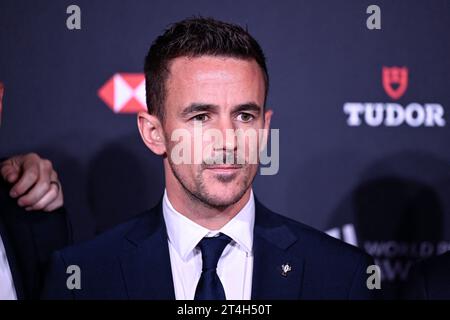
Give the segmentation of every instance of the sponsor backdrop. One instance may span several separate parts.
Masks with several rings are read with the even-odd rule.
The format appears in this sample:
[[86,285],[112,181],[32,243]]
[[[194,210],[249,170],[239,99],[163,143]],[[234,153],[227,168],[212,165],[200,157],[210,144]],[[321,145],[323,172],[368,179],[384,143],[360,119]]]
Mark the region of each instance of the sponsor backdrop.
[[[278,174],[257,177],[254,188],[258,198],[270,208],[294,219],[301,221],[364,249],[374,257],[381,268],[384,298],[396,297],[412,262],[450,250],[450,150],[449,146],[450,82],[450,2],[446,1],[234,1],[4,1],[0,3],[0,80],[5,86],[0,133],[0,157],[22,152],[36,151],[53,161],[60,174],[77,241],[85,240],[150,207],[159,199],[163,190],[162,165],[160,159],[147,150],[138,135],[135,112],[145,108],[142,71],[144,56],[152,41],[170,23],[192,15],[210,16],[246,26],[261,44],[267,56],[271,82],[268,105],[274,110],[273,128],[279,128],[280,160]],[[366,8],[374,4],[380,8],[380,29],[368,29]],[[80,29],[73,20],[66,26],[73,11],[73,4],[77,5],[81,12]]]

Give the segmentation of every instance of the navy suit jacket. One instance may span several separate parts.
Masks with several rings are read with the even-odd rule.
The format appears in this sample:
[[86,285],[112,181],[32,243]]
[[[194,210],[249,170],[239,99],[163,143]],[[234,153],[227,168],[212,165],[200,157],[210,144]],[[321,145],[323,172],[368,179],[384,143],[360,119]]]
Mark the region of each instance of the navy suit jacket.
[[[50,299],[175,299],[168,245],[167,235],[160,202],[156,207],[101,235],[92,240],[55,253],[46,281],[43,298]],[[272,212],[256,201],[256,211],[254,233],[254,261],[252,285],[252,299],[372,299],[372,292],[367,289],[366,281],[369,276],[366,272],[367,266],[374,263],[372,258],[358,248],[346,244],[312,228]],[[81,271],[81,289],[67,290],[66,282],[70,275],[65,272],[69,265],[78,265]],[[293,269],[283,277],[281,266],[288,263]]]
[[6,254],[11,272],[18,299],[39,299],[40,297],[46,271],[53,251],[63,248],[71,243],[71,231],[70,224],[66,218],[65,210],[63,208],[51,213],[45,212],[27,212],[16,204],[16,200],[9,197],[10,186],[0,178],[0,234],[5,247]]
[[414,266],[411,270],[407,287],[405,294],[406,299],[435,300],[450,299],[450,252],[421,261]]

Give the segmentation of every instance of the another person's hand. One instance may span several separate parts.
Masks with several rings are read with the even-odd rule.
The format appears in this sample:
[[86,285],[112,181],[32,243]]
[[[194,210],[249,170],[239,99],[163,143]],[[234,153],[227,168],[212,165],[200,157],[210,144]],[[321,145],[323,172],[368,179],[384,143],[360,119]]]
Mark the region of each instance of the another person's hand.
[[48,159],[43,159],[33,152],[25,155],[20,155],[12,157],[0,163],[0,172],[2,178],[13,185],[10,191],[10,196],[17,199],[18,205],[25,208],[27,211],[34,210],[42,210],[48,212],[53,211],[63,206],[63,194],[61,185],[56,172],[53,168],[52,164]]

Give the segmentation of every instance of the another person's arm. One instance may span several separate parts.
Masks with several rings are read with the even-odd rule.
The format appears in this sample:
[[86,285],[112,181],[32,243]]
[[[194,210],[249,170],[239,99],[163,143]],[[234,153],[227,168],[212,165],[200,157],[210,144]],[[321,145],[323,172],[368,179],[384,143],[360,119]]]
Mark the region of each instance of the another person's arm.
[[0,218],[3,225],[2,236],[3,240],[7,241],[9,253],[8,258],[12,273],[19,277],[14,279],[14,283],[18,299],[38,299],[42,288],[43,279],[50,257],[52,253],[72,243],[72,236],[70,220],[63,207],[63,193],[56,173],[51,163],[35,154],[28,154],[13,157],[0,162]]

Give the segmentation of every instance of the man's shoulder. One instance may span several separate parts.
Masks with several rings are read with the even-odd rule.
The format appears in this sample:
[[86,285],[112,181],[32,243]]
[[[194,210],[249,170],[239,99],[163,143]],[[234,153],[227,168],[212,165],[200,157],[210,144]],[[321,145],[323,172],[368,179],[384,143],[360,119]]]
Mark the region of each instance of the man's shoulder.
[[255,228],[255,233],[257,244],[264,246],[264,250],[275,252],[272,256],[274,261],[279,261],[280,256],[290,263],[297,266],[303,280],[302,285],[302,299],[373,299],[373,293],[367,287],[367,271],[369,266],[374,264],[373,258],[362,250],[330,236],[322,232],[295,220],[285,217],[266,209],[259,205],[256,213]]
[[76,261],[93,261],[93,257],[97,261],[114,258],[119,253],[132,247],[132,243],[127,236],[138,226],[143,227],[150,224],[154,214],[153,209],[141,213],[130,219],[100,234],[89,240],[81,242],[58,251],[63,260]]
[[310,258],[317,258],[321,256],[332,257],[336,257],[336,261],[344,260],[348,261],[348,259],[371,261],[372,257],[358,247],[348,244],[306,224],[272,211],[259,204],[260,210],[263,208],[264,214],[264,218],[268,224],[275,226],[285,226],[292,236],[297,237],[293,247],[294,250],[301,250],[302,255],[306,255]]

